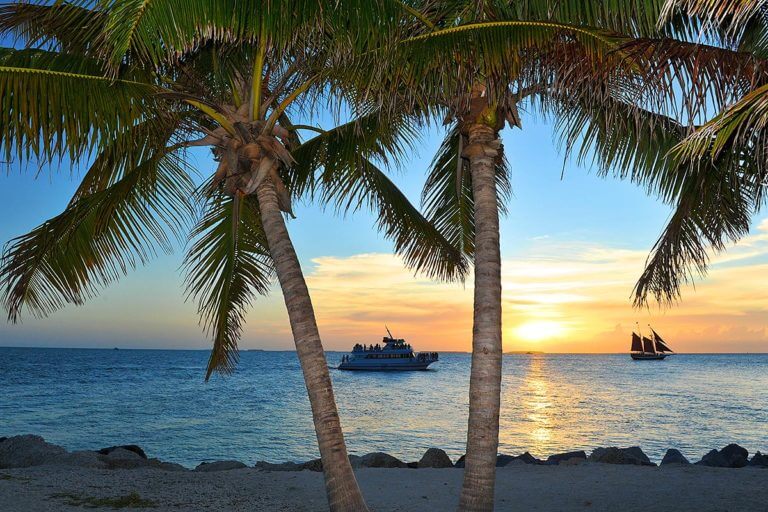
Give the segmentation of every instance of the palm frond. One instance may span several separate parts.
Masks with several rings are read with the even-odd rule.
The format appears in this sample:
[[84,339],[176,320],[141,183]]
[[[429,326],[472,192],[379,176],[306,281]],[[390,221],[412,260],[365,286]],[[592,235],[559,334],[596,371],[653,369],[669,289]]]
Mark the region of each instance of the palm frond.
[[98,63],[85,57],[35,50],[17,50],[4,48],[0,50],[0,149],[7,161],[16,156],[26,160],[32,158],[41,163],[67,157],[74,163],[82,157],[105,147],[123,131],[145,118],[153,116],[157,109],[153,97],[156,88],[149,84],[127,80],[110,80],[101,75]]
[[[471,259],[474,255],[474,204],[471,174],[466,160],[460,157],[460,132],[456,124],[447,133],[430,166],[422,195],[422,203],[425,209],[425,216],[448,241],[452,246],[458,248],[466,258]],[[505,213],[505,199],[511,195],[511,187],[506,159],[497,165],[496,183],[500,198],[499,206],[501,213]]]
[[680,287],[698,275],[703,276],[706,272],[710,252],[723,250],[729,241],[734,241],[748,233],[750,215],[756,208],[756,191],[744,158],[725,154],[716,160],[686,161],[676,157],[672,150],[692,129],[658,113],[650,112],[614,98],[609,91],[599,100],[593,96],[562,98],[563,108],[559,118],[559,133],[568,155],[577,155],[580,162],[595,164],[603,176],[612,173],[620,179],[629,179],[674,207],[675,211],[661,236],[654,247],[635,289],[635,305],[644,305],[651,294],[661,304],[672,304],[680,295]]
[[702,277],[706,275],[710,253],[725,250],[727,242],[735,242],[748,233],[751,214],[755,209],[754,197],[743,185],[741,176],[726,163],[721,161],[721,169],[707,165],[703,171],[687,177],[680,192],[674,213],[654,247],[634,290],[634,300],[636,307],[647,304],[648,296],[653,295],[658,303],[669,305],[679,299],[682,285],[693,281],[696,275]]
[[189,201],[192,185],[178,157],[156,150],[111,185],[89,194],[82,193],[62,213],[39,226],[27,234],[10,241],[3,256],[0,286],[10,321],[18,321],[25,307],[38,316],[44,316],[70,303],[79,305],[97,293],[100,288],[116,280],[138,264],[143,264],[155,254],[157,248],[167,252],[173,250],[169,234],[180,235],[192,212]]
[[0,34],[10,33],[27,47],[51,48],[68,53],[93,54],[100,33],[103,27],[106,16],[103,12],[72,3],[56,2],[52,4],[43,0],[37,2],[24,1],[10,2],[0,6]]
[[402,256],[407,266],[432,277],[447,280],[461,278],[465,274],[467,266],[463,255],[440,234],[373,161],[401,155],[415,135],[412,126],[403,120],[389,120],[389,126],[382,126],[383,119],[377,113],[373,113],[325,132],[305,142],[292,152],[296,161],[294,181],[289,184],[295,194],[317,197],[325,204],[335,204],[338,211],[347,212],[366,207],[378,215],[378,228],[388,238],[393,240],[396,252]]
[[214,371],[225,373],[233,372],[238,359],[238,342],[241,335],[247,309],[257,294],[267,295],[274,270],[265,235],[262,230],[257,201],[252,195],[237,201],[229,196],[216,195],[208,198],[204,213],[192,232],[191,245],[184,262],[185,280],[188,296],[196,301],[203,326],[214,342],[206,373],[206,381]]

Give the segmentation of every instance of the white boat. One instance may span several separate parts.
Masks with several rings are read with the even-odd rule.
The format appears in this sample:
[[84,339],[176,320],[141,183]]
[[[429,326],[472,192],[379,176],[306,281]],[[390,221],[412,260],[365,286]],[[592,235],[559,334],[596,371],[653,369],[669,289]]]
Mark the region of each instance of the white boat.
[[634,332],[632,334],[632,339],[630,355],[633,360],[663,360],[668,356],[674,354],[674,352],[661,337],[649,326],[653,336],[653,339]]
[[343,356],[337,369],[341,370],[374,371],[409,371],[426,370],[429,365],[438,361],[440,355],[436,352],[426,352],[414,353],[411,346],[402,339],[394,338],[387,329],[388,336],[383,337],[382,344],[370,345],[356,344],[351,352]]

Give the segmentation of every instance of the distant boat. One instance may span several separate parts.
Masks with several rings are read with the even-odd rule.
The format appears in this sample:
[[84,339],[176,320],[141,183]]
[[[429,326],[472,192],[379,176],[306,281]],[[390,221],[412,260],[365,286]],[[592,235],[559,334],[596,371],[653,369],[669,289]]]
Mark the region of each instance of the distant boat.
[[438,361],[439,356],[438,352],[420,353],[414,353],[410,344],[406,343],[404,339],[395,339],[387,328],[388,336],[383,337],[382,341],[383,345],[375,345],[355,344],[352,351],[343,357],[338,369],[342,370],[373,371],[407,371],[426,370],[430,364]]
[[[661,337],[661,336],[649,327],[652,333],[653,339],[641,335],[633,331],[632,335],[631,350],[630,355],[633,360],[663,360],[669,355],[675,354],[674,352]],[[640,331],[638,326],[638,332]]]

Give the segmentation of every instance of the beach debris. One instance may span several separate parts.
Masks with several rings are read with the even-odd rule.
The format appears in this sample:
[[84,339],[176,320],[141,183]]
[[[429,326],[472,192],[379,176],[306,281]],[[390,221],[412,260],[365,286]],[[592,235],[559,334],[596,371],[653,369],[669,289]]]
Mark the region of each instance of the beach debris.
[[429,448],[424,454],[419,461],[417,467],[422,468],[448,468],[453,467],[452,461],[444,450],[437,448]]
[[680,465],[689,465],[690,461],[678,450],[673,448],[669,448],[665,454],[660,464],[661,466],[667,465],[671,465],[675,464]]
[[98,454],[99,453],[103,455],[108,455],[114,451],[120,449],[129,451],[134,453],[140,456],[141,458],[146,459],[148,458],[144,450],[139,446],[134,444],[130,444],[126,445],[113,446],[105,448],[98,450]]
[[38,466],[52,463],[57,458],[67,453],[63,447],[48,443],[41,437],[35,435],[27,434],[8,438],[0,444],[0,468],[16,468]]
[[225,471],[237,469],[247,468],[247,465],[239,461],[233,460],[222,460],[224,461],[203,462],[196,467],[193,471],[202,472],[208,472]]
[[585,462],[587,459],[586,451],[581,450],[577,451],[574,451],[552,455],[547,458],[544,464],[551,465],[570,465]]
[[638,465],[653,466],[657,465],[650,460],[638,446],[633,447],[623,448],[612,447],[604,448],[597,448],[589,455],[588,461],[595,462],[613,464],[621,464]]
[[733,443],[728,445],[720,450],[711,450],[695,464],[713,467],[740,468],[746,466],[748,462],[748,451],[737,444]]

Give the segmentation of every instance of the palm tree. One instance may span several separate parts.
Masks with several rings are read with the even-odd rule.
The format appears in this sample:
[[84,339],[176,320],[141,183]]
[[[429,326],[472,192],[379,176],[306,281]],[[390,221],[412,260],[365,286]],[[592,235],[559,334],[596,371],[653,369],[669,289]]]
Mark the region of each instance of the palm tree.
[[[676,207],[675,215],[656,245],[635,291],[636,304],[643,304],[650,293],[661,301],[678,293],[681,276],[699,264],[698,255],[687,249],[712,242],[712,231],[680,229],[693,222],[719,226],[720,232],[732,234],[731,226],[742,225],[750,198],[748,191],[734,184],[722,160],[705,169],[668,154],[692,128],[663,113],[675,89],[672,84],[682,69],[692,76],[702,50],[683,39],[697,31],[694,21],[674,16],[667,25],[657,26],[663,2],[626,0],[607,7],[603,2],[532,2],[509,5],[505,2],[460,2],[441,7],[427,1],[414,9],[414,22],[401,37],[396,69],[384,68],[375,83],[389,95],[388,74],[404,82],[407,100],[397,99],[419,113],[446,113],[446,123],[451,124],[427,178],[423,197],[429,219],[469,258],[474,258],[475,282],[473,342],[466,466],[459,510],[487,511],[493,508],[501,377],[501,289],[498,220],[503,197],[509,188],[505,160],[499,134],[506,121],[510,127],[521,127],[518,105],[528,97],[532,108],[557,119],[567,154],[592,155],[602,174],[615,173],[617,177],[632,180]],[[660,60],[652,51],[672,42],[689,50],[674,62]],[[710,66],[706,79],[724,90],[736,71],[720,75]],[[719,196],[721,201],[700,201],[704,195]],[[720,220],[713,222],[715,204],[720,205]],[[725,102],[726,93],[716,99]]]
[[[10,242],[2,261],[3,301],[11,321],[17,321],[25,309],[41,317],[68,304],[80,304],[158,251],[171,251],[174,237],[183,237],[201,208],[202,214],[192,228],[192,242],[185,261],[187,294],[197,301],[202,323],[214,343],[206,373],[232,371],[237,360],[237,346],[248,307],[257,294],[266,294],[273,274],[281,286],[310,401],[331,511],[367,511],[349,462],[327,365],[309,293],[282,214],[292,215],[292,202],[301,195],[336,205],[343,211],[369,206],[378,216],[378,225],[410,266],[437,277],[452,278],[465,272],[461,256],[412,206],[373,161],[395,157],[409,147],[411,132],[401,119],[384,119],[374,108],[361,105],[355,119],[329,130],[295,123],[297,116],[342,93],[333,68],[335,56],[329,35],[353,48],[364,35],[350,31],[348,21],[354,13],[356,31],[381,14],[369,2],[347,2],[344,7],[318,2],[295,2],[289,8],[243,2],[156,0],[152,2],[120,1],[101,4],[7,5],[0,9],[0,31],[17,35],[25,48],[0,48],[0,142],[6,157],[30,164],[88,166],[75,195],[62,213]],[[218,163],[214,174],[194,170],[185,150],[191,147],[209,147]],[[192,180],[196,172],[206,176],[199,187]],[[302,143],[300,131],[317,134]]]

